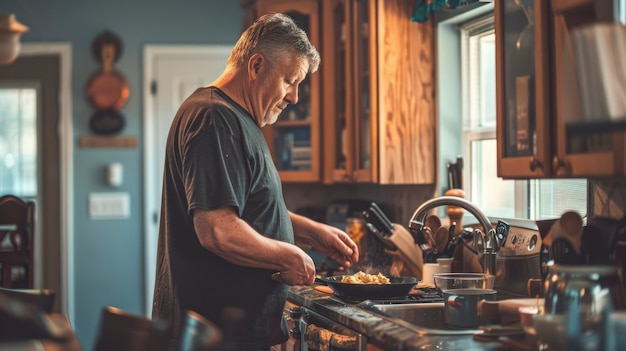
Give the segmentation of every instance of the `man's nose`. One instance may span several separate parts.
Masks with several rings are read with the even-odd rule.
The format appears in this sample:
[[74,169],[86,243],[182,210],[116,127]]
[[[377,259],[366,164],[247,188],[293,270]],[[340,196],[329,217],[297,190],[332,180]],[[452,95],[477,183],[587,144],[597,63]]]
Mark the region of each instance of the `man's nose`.
[[299,87],[295,86],[291,88],[290,88],[288,92],[286,97],[289,104],[295,105],[298,101],[298,88]]

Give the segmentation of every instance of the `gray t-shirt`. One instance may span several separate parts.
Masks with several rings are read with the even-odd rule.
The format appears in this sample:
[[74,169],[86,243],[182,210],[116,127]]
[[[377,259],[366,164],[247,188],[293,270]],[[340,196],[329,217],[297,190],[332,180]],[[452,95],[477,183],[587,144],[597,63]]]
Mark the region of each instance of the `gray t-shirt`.
[[[248,112],[215,87],[198,88],[181,106],[170,128],[166,149],[160,226],[158,244],[156,281],[153,304],[153,317],[170,319],[178,330],[182,311],[192,309],[219,325],[227,336],[241,343],[243,348],[259,348],[284,342],[287,337],[286,329],[282,322],[282,311],[286,298],[287,286],[270,280],[273,271],[239,266],[229,263],[201,246],[194,231],[191,213],[192,208],[216,209],[226,206],[233,206],[240,217],[261,235],[290,243],[294,242],[293,229],[283,197],[280,179],[261,131]],[[224,315],[234,307],[245,312],[242,320],[234,324],[226,321],[234,315]]]

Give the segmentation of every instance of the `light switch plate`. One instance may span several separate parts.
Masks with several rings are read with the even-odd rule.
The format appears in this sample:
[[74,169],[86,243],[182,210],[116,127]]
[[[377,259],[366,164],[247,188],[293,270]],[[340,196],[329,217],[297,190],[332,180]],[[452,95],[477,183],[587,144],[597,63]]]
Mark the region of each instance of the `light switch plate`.
[[89,214],[91,219],[101,220],[118,219],[126,219],[130,217],[130,197],[128,192],[118,192],[114,193],[89,193]]

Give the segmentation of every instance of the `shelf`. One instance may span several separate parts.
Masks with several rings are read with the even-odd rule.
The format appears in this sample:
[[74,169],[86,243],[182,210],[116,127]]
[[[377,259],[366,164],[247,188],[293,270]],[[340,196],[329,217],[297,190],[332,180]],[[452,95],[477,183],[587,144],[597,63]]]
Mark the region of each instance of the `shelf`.
[[84,148],[133,148],[137,147],[137,137],[133,136],[81,136],[79,140],[79,145]]
[[567,124],[566,128],[568,136],[584,136],[601,133],[623,132],[626,131],[626,119],[622,120],[616,121],[588,122],[578,123],[573,123]]

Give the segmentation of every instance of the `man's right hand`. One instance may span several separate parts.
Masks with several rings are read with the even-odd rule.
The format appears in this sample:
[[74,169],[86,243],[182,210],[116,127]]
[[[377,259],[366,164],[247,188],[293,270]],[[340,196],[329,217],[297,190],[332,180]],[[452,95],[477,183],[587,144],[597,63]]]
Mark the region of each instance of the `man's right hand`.
[[297,254],[289,258],[286,262],[286,269],[272,274],[272,280],[274,280],[291,286],[296,285],[312,285],[315,279],[315,266],[312,258],[301,249],[294,245],[294,247],[297,251]]

